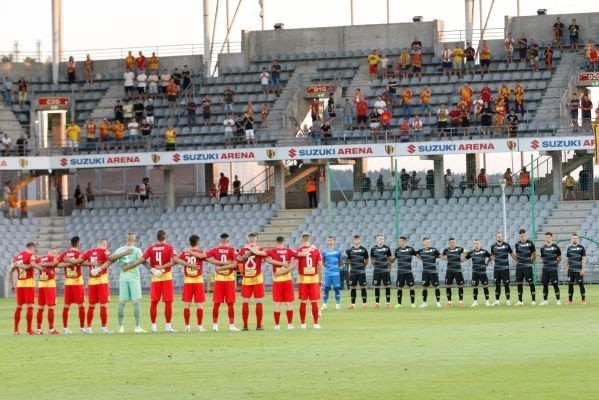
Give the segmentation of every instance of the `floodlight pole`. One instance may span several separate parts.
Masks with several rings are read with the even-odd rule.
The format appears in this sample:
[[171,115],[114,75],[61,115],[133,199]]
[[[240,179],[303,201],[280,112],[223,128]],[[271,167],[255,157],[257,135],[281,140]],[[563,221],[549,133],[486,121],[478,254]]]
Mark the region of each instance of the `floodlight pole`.
[[506,180],[502,177],[499,182],[502,192],[502,202],[503,224],[503,232],[505,240],[507,240],[507,225],[506,204],[506,194],[505,196]]
[[355,0],[350,0],[350,23],[353,27],[355,20],[355,13],[354,11],[355,7],[355,3],[354,5]]
[[204,41],[204,60],[205,70],[207,75],[211,75],[211,25],[210,0],[203,0],[203,19]]

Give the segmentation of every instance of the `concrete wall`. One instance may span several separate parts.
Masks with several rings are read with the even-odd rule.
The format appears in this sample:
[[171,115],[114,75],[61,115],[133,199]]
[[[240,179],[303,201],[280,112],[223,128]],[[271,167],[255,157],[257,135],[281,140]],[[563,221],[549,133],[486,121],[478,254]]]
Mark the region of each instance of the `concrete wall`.
[[[505,16],[505,32],[512,32],[513,37],[516,39],[524,32],[529,40],[533,38],[537,41],[550,41],[553,37],[553,32],[552,27],[557,17],[560,17],[565,26],[565,44],[569,43],[567,28],[573,18],[575,18],[580,28],[580,38],[579,43],[584,44],[587,38],[591,38],[596,41],[599,40],[599,13],[580,13],[576,14],[537,15],[529,16],[513,17]],[[552,12],[549,8],[548,13]]]
[[305,29],[290,29],[259,31],[242,31],[242,48],[247,61],[258,55],[271,55],[284,52],[291,53],[331,51],[358,50],[376,48],[396,48],[408,46],[416,35],[422,41],[424,46],[432,46],[438,36],[438,32],[443,30],[443,21],[435,20],[430,22],[366,25],[355,26],[325,27]]

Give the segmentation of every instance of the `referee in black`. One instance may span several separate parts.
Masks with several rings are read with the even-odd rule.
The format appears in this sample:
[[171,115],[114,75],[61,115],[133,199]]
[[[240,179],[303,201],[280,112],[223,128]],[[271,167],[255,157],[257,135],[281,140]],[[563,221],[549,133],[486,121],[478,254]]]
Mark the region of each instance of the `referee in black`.
[[391,250],[385,243],[385,238],[384,234],[378,234],[376,237],[376,244],[371,249],[370,253],[371,263],[373,267],[373,279],[372,284],[375,288],[375,308],[380,308],[380,288],[385,287],[386,305],[387,309],[391,307],[390,300],[390,291],[391,279],[390,274],[392,255]]
[[474,248],[466,254],[465,259],[470,259],[472,263],[472,272],[473,300],[472,308],[478,306],[478,290],[479,284],[482,285],[485,298],[485,305],[490,306],[491,305],[489,301],[488,277],[486,269],[491,260],[491,255],[488,251],[481,248],[481,241],[478,239],[474,239]]
[[499,306],[500,302],[499,301],[501,293],[501,284],[503,284],[505,289],[506,305],[511,306],[510,292],[509,256],[514,254],[510,245],[504,241],[503,233],[497,232],[495,235],[496,242],[491,245],[491,254],[494,264],[495,301],[491,306]]
[[349,263],[349,280],[351,303],[350,308],[354,310],[356,299],[356,288],[359,284],[361,288],[361,295],[363,303],[363,307],[366,308],[367,304],[366,276],[365,269],[368,263],[369,259],[368,251],[365,247],[361,246],[361,237],[357,234],[353,236],[353,246],[346,250],[346,256]]
[[536,258],[536,249],[534,243],[527,239],[526,231],[523,229],[519,229],[519,241],[515,243],[513,258],[515,258],[517,262],[516,269],[516,281],[518,293],[518,301],[517,306],[523,306],[523,283],[524,281],[528,282],[531,294],[532,301],[531,304],[536,306],[536,298],[535,285],[533,279],[533,264]]
[[459,305],[463,307],[464,306],[463,297],[463,292],[464,278],[461,266],[461,262],[463,261],[462,256],[464,252],[464,248],[458,246],[455,238],[451,237],[449,240],[449,247],[445,248],[439,257],[447,261],[447,266],[445,279],[447,300],[446,307],[452,307],[452,285],[454,281],[458,287]]
[[396,281],[397,289],[397,300],[398,304],[394,308],[401,308],[402,306],[403,286],[408,285],[411,303],[411,307],[415,308],[415,299],[414,278],[412,270],[412,259],[416,254],[416,250],[407,244],[407,237],[401,236],[399,239],[399,246],[395,251],[392,261],[397,260],[397,277]]
[[553,243],[553,236],[551,232],[545,232],[545,244],[540,249],[540,255],[543,265],[541,281],[543,288],[543,301],[538,305],[543,306],[548,305],[548,301],[549,283],[551,283],[554,289],[557,305],[561,305],[559,285],[558,274],[558,267],[562,259],[561,250],[557,245]]
[[422,291],[423,303],[418,307],[423,308],[428,307],[427,299],[428,293],[428,288],[431,284],[435,288],[436,306],[441,308],[440,298],[439,279],[437,269],[437,260],[440,256],[440,252],[436,248],[432,247],[430,238],[426,237],[423,240],[423,248],[419,249],[416,255],[422,262],[423,269],[422,276]]

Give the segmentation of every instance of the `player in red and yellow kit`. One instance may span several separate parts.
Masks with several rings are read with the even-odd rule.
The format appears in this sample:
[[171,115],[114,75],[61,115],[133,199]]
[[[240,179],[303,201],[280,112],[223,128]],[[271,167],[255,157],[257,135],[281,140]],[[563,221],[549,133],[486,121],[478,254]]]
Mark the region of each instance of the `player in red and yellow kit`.
[[[22,307],[25,304],[27,308],[26,318],[27,324],[27,333],[31,335],[36,334],[32,327],[33,319],[33,308],[35,300],[35,290],[34,269],[42,270],[36,263],[36,256],[35,258],[36,246],[31,242],[26,245],[26,249],[14,257],[11,267],[9,276],[12,290],[16,292],[16,298],[17,304],[14,315],[14,334],[19,336],[19,326],[21,317]],[[16,287],[13,280],[13,272],[17,271],[18,275]]]
[[207,256],[198,247],[200,241],[200,237],[194,234],[189,237],[189,243],[192,248],[187,251],[183,251],[180,255],[173,258],[174,261],[184,267],[184,280],[182,296],[182,300],[184,304],[184,308],[185,332],[190,332],[190,312],[191,302],[194,301],[196,305],[197,327],[199,332],[207,331],[202,327],[203,315],[203,307],[205,300],[205,294],[203,280],[203,260]]
[[238,252],[229,245],[229,235],[225,233],[220,235],[219,246],[211,249],[206,253],[207,258],[206,261],[215,265],[215,281],[213,289],[213,309],[212,313],[213,319],[213,331],[218,331],[218,319],[220,304],[224,302],[227,304],[229,321],[229,331],[240,331],[234,324],[235,284]]
[[262,248],[257,245],[258,236],[255,232],[248,235],[248,243],[244,247],[240,249],[238,260],[241,264],[240,269],[242,277],[241,293],[243,301],[242,308],[243,330],[248,331],[249,305],[249,299],[253,296],[256,302],[256,310],[255,308],[257,326],[256,330],[263,330],[262,322],[263,316],[263,300],[265,291],[262,270],[262,261],[267,254]]
[[167,236],[165,230],[159,230],[156,237],[158,242],[147,248],[141,258],[128,265],[128,270],[149,260],[152,277],[150,297],[150,305],[151,331],[156,333],[157,305],[161,299],[165,304],[165,314],[166,326],[165,330],[168,332],[177,332],[171,325],[172,313],[172,303],[174,299],[174,288],[171,268],[174,263],[173,259],[176,255],[175,249],[170,245],[166,243]]
[[267,255],[264,261],[272,265],[273,278],[272,295],[274,306],[274,312],[275,330],[280,330],[280,311],[281,303],[285,302],[286,306],[287,326],[288,329],[294,329],[292,322],[293,320],[293,312],[292,303],[294,300],[294,291],[291,272],[297,265],[291,262],[298,257],[295,251],[285,247],[285,239],[281,236],[276,237],[276,247],[266,251]]
[[85,324],[84,291],[84,283],[81,271],[81,258],[82,254],[79,249],[80,245],[80,239],[77,235],[71,238],[71,249],[63,252],[58,256],[58,263],[57,267],[61,268],[65,268],[64,297],[64,305],[62,314],[63,326],[63,334],[71,334],[72,332],[68,327],[69,311],[71,304],[77,304],[80,329],[80,333],[86,333]]
[[310,244],[310,234],[305,232],[301,236],[302,245],[297,251],[298,262],[299,284],[300,316],[302,330],[306,328],[306,304],[309,299],[311,303],[311,308],[315,329],[320,329],[319,318],[318,302],[320,298],[320,283],[322,276],[322,257],[320,252],[317,248]]
[[47,254],[38,258],[38,264],[42,269],[39,274],[38,283],[38,293],[37,297],[38,309],[36,318],[37,326],[37,334],[43,334],[42,327],[44,308],[48,306],[48,316],[49,334],[60,334],[54,327],[56,299],[56,291],[55,268],[58,263],[57,256],[58,253],[56,247],[52,246]]

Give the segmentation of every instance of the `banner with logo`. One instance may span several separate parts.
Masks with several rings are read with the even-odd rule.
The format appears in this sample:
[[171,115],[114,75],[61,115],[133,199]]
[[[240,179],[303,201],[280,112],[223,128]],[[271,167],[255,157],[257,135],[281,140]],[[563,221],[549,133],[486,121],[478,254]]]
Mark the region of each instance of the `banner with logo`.
[[403,143],[397,144],[398,150],[396,154],[400,156],[411,155],[437,155],[452,154],[485,153],[498,153],[519,151],[518,139],[474,139],[467,141],[460,140],[452,141],[426,142],[410,143]]
[[0,159],[0,170],[44,170],[49,169],[50,157],[5,157]]
[[595,140],[594,136],[581,136],[573,137],[557,137],[535,138],[523,138],[519,139],[519,151],[557,151],[580,150],[595,150]]

